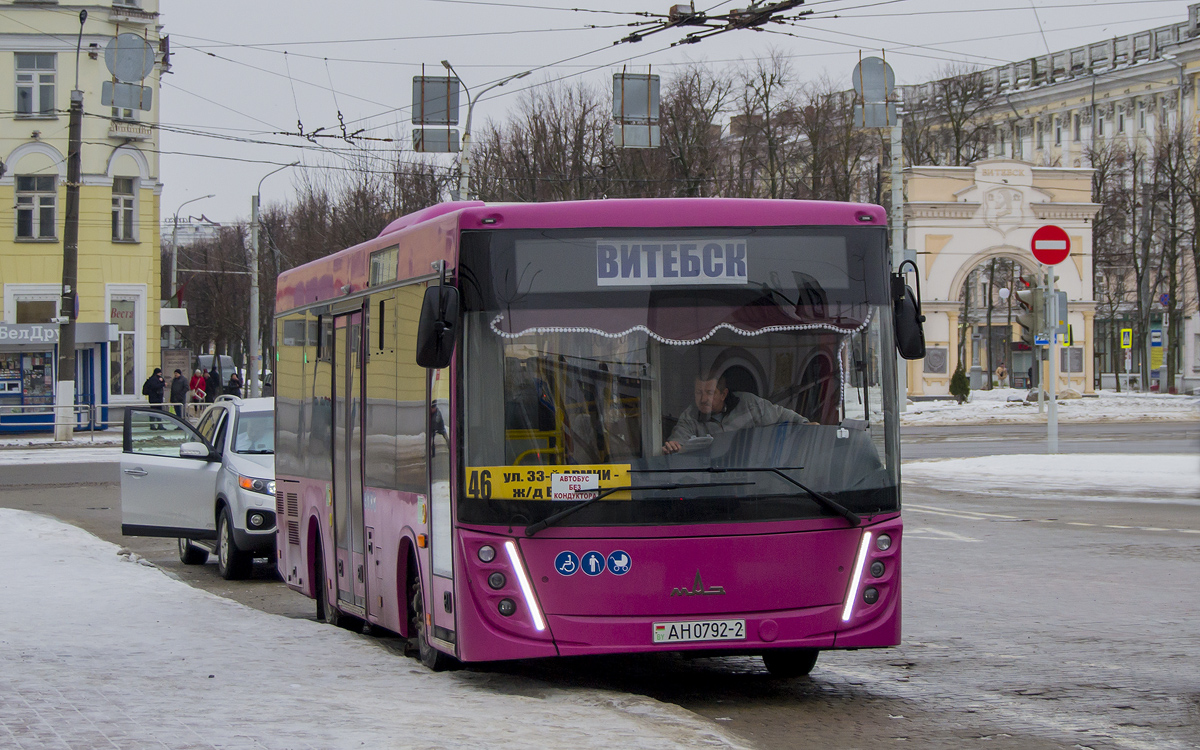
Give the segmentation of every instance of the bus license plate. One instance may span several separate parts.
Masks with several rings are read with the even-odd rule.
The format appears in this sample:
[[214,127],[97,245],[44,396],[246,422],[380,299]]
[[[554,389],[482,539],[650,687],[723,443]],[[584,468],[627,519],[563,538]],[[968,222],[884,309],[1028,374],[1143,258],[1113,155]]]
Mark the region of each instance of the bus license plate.
[[745,620],[705,620],[658,623],[653,623],[653,643],[664,643],[731,640],[745,640]]

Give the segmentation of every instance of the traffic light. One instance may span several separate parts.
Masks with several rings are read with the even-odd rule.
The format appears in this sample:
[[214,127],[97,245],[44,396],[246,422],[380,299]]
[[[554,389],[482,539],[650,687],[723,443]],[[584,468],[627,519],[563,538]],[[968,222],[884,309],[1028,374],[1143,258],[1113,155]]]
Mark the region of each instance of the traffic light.
[[1036,287],[1017,291],[1016,296],[1020,306],[1020,311],[1015,319],[1021,327],[1021,341],[1031,349],[1035,346],[1035,338],[1043,332],[1045,320],[1043,290]]

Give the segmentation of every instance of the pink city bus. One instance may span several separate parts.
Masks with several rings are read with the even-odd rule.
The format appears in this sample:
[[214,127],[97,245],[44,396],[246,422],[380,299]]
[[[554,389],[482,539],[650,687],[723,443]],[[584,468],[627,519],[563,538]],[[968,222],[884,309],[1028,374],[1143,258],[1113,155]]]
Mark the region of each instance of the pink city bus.
[[918,297],[889,266],[884,209],[862,204],[728,199],[646,199],[524,204],[445,203],[395,220],[375,239],[286,272],[278,280],[275,369],[278,567],[288,586],[315,599],[318,618],[356,628],[368,624],[409,637],[431,669],[466,662],[571,655],[671,651],[761,655],[773,675],[794,676],[811,671],[820,650],[893,646],[901,636],[901,520],[896,348],[908,359],[924,355]]

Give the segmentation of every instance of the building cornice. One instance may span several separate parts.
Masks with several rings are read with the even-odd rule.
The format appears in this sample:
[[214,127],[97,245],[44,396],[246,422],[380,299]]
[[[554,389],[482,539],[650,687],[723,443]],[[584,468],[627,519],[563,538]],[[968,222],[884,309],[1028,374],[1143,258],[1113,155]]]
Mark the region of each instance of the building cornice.
[[975,202],[967,202],[909,202],[905,204],[905,219],[920,218],[963,219],[972,219],[976,217],[982,204]]

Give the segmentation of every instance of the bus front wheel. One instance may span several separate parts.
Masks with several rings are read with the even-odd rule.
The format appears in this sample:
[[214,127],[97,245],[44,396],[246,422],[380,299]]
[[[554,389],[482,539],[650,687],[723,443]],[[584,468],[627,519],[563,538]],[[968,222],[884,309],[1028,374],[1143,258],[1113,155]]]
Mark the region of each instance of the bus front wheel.
[[818,658],[819,649],[782,649],[765,652],[762,656],[765,665],[769,673],[774,677],[787,679],[808,675],[814,667]]
[[409,613],[411,618],[410,623],[410,640],[416,639],[416,649],[420,660],[425,666],[434,671],[442,671],[453,668],[456,664],[456,659],[434,648],[429,642],[425,620],[425,614],[423,592],[419,574],[414,563],[410,563],[413,573],[410,594]]

